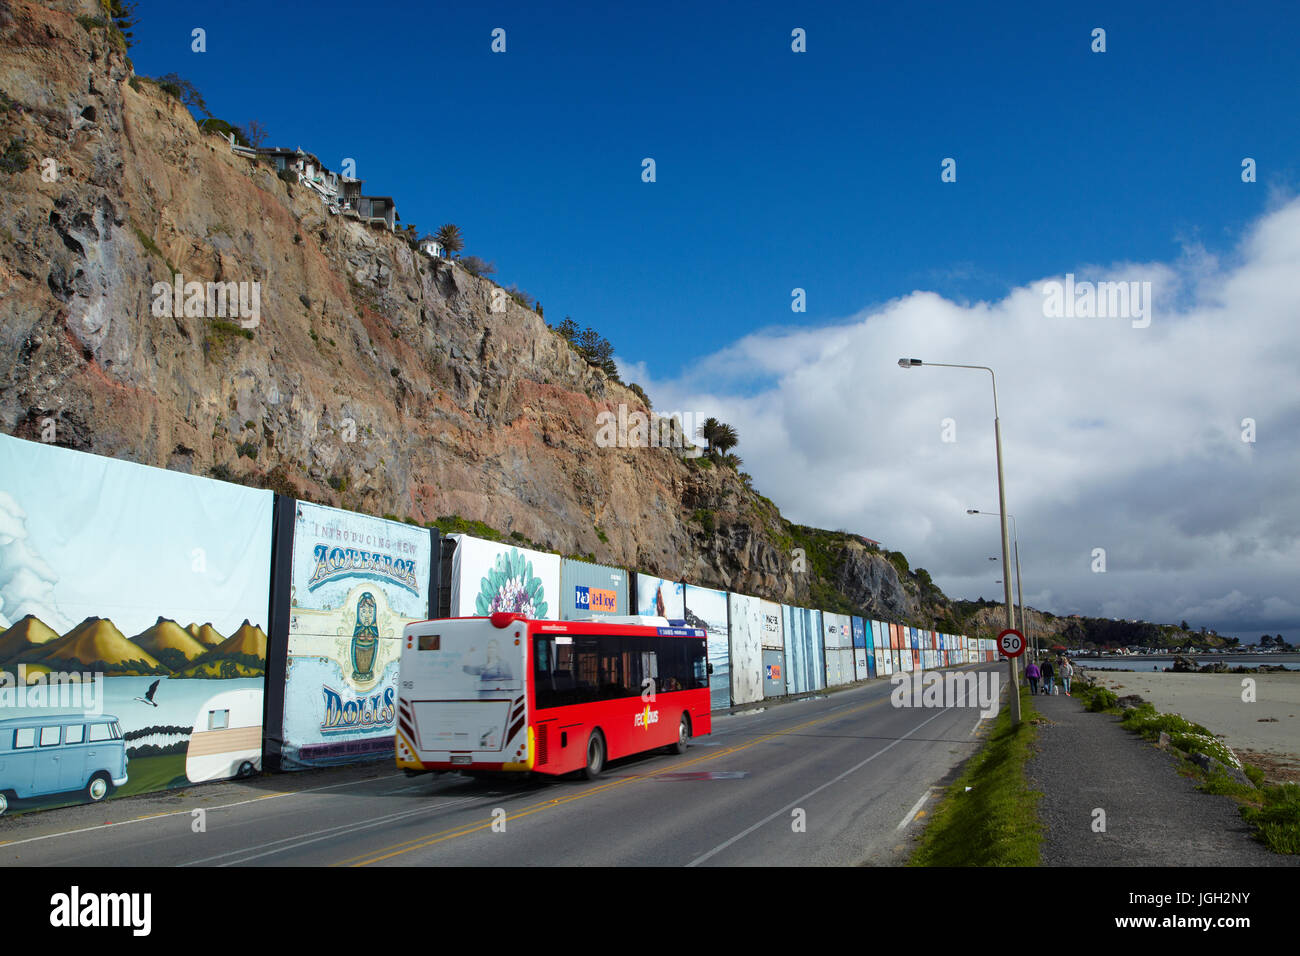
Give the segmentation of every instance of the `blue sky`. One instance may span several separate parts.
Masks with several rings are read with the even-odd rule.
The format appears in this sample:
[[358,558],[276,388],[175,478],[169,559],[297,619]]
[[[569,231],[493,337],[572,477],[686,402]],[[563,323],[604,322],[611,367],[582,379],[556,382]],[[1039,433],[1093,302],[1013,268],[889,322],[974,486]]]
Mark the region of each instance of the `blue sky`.
[[[973,373],[896,369],[898,355],[998,366],[1009,507],[1020,523],[1026,602],[1058,612],[1181,621],[1257,639],[1261,631],[1299,636],[1300,420],[1294,412],[1300,260],[1299,6],[1293,4],[937,3],[817,5],[660,3],[628,7],[530,5],[142,3],[133,57],[138,73],[178,73],[199,87],[214,114],[237,125],[256,119],[269,130],[268,145],[303,146],[336,169],[351,156],[368,193],[395,196],[402,219],[426,231],[454,221],[475,253],[541,301],[552,323],[568,315],[611,339],[627,378],[646,385],[657,407],[713,414],[738,426],[746,470],[794,521],[859,531],[902,551],[955,597],[995,596],[996,524],[963,513],[996,506],[988,385]],[[1047,320],[1038,283],[1067,274],[1153,283],[1159,310],[1146,330],[1122,320]],[[939,423],[953,418],[960,440],[941,443]],[[1257,161],[1257,183],[1241,182],[1242,158]],[[190,52],[193,28],[206,29],[206,53]],[[806,30],[807,53],[791,52],[793,28]],[[790,311],[792,289],[806,290],[807,312]],[[641,182],[642,158],[655,159],[657,182]],[[944,158],[956,159],[957,182],[940,181]],[[1090,51],[1095,27],[1106,30],[1106,53]],[[506,29],[506,53],[490,52],[496,27]],[[1094,549],[1107,549],[1107,572],[1092,571]],[[1244,419],[1258,421],[1258,441],[1242,439]]]
[[[1238,165],[1245,154],[1259,161],[1261,182],[1297,184],[1294,120],[1300,9],[1293,4],[1231,5],[1203,3],[1152,4],[841,4],[805,11],[788,4],[657,4],[647,7],[315,3],[310,7],[242,2],[163,4],[143,0],[133,57],[139,73],[178,73],[198,86],[213,113],[237,125],[260,120],[273,144],[312,149],[333,169],[352,156],[369,193],[395,196],[402,219],[424,229],[455,221],[475,253],[495,262],[500,276],[539,297],[552,322],[568,315],[605,333],[625,361],[645,361],[656,375],[672,374],[684,355],[710,352],[754,328],[778,324],[816,325],[921,288],[964,302],[1001,296],[1016,285],[1077,263],[1165,258],[1187,237],[1218,249],[1264,208],[1265,189],[1241,190]],[[957,159],[957,183],[939,181],[943,158]],[[1106,28],[1107,52],[1091,53],[1091,29]],[[807,313],[789,310],[794,287],[807,289]],[[807,53],[791,52],[792,28],[807,30]],[[491,30],[506,29],[506,53],[491,53]],[[657,182],[640,181],[644,157],[656,159]],[[206,29],[206,53],[190,51],[194,27]]]

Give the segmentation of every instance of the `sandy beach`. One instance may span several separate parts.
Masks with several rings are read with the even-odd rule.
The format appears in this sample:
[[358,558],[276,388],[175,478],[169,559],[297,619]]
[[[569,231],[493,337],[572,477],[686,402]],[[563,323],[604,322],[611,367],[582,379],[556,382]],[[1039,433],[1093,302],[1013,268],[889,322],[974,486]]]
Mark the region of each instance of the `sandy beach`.
[[[1161,712],[1178,714],[1203,725],[1220,738],[1244,760],[1259,766],[1272,778],[1300,780],[1300,673],[1236,674],[1213,674],[1158,672],[1115,672],[1098,669],[1088,672],[1104,686],[1120,695],[1138,694]],[[1242,702],[1244,678],[1255,680],[1255,702]]]

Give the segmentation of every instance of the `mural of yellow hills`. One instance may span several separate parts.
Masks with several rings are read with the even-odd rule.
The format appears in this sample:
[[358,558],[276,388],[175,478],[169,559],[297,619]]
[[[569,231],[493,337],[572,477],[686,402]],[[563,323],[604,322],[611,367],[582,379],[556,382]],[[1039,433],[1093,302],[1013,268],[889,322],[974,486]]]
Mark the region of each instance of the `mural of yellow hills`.
[[52,668],[74,670],[95,670],[124,676],[169,673],[149,652],[130,641],[107,619],[92,616],[87,618],[59,639],[37,646],[19,655],[18,660],[25,662],[38,662]]
[[131,638],[131,642],[142,648],[173,671],[183,669],[188,663],[206,653],[209,649],[176,622],[160,616],[155,624],[141,633]]
[[33,615],[29,614],[18,621],[0,635],[0,665],[38,647],[51,643],[59,638],[59,634]]
[[192,637],[207,649],[218,646],[226,640],[209,622],[200,626],[195,623],[191,623],[185,629]]
[[232,636],[196,660],[178,676],[188,678],[219,678],[258,677],[264,674],[267,645],[267,637],[262,629],[253,625],[246,619]]

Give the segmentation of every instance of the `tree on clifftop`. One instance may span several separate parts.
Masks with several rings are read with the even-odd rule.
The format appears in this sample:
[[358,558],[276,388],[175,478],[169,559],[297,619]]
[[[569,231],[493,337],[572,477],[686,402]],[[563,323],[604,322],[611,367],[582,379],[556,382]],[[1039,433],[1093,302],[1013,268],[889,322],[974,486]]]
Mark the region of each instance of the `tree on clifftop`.
[[159,85],[163,90],[172,94],[188,108],[198,110],[207,118],[212,116],[203,97],[192,83],[173,72],[159,77],[157,81]]
[[464,241],[459,226],[449,223],[441,226],[435,235],[436,239],[448,255],[461,252],[464,247]]
[[727,452],[738,444],[738,435],[736,429],[728,424],[722,423],[718,426],[713,439],[713,443],[719,452],[725,456]]
[[247,143],[254,148],[259,148],[266,139],[268,134],[266,128],[256,120],[252,120],[240,131]]
[[139,22],[136,13],[137,2],[122,0],[101,0],[101,4],[113,25],[121,35],[126,46],[129,47],[133,38],[132,28]]

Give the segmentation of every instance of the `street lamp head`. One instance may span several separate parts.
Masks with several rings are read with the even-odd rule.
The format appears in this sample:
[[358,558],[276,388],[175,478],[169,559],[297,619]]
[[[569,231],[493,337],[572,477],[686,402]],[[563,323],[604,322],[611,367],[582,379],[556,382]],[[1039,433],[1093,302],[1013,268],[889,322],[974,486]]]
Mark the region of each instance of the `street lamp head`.
[[898,361],[898,365],[902,368],[918,367],[922,365],[922,360],[914,359],[900,358]]

